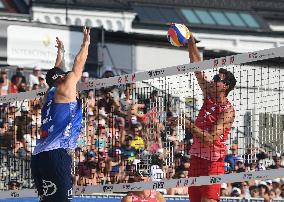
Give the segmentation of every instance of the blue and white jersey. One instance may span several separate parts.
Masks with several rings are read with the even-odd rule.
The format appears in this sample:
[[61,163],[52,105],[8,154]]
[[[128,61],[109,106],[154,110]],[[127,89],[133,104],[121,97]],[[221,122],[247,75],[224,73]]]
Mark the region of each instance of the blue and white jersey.
[[82,106],[81,102],[77,101],[68,103],[54,103],[54,97],[56,89],[54,86],[53,88],[49,89],[47,93],[46,101],[41,111],[42,115],[41,135],[40,139],[37,140],[37,144],[34,150],[33,155],[37,154],[44,151],[48,151],[60,148],[68,149],[72,149],[76,148],[77,144],[77,140],[79,136],[82,125]]

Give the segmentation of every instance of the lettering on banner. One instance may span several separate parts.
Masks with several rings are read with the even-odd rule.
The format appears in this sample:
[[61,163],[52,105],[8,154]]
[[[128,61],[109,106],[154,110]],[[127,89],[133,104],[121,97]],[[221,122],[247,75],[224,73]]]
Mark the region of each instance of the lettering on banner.
[[191,184],[192,185],[194,185],[196,183],[197,179],[198,178],[193,178]]
[[46,92],[37,92],[36,96],[44,96]]
[[245,173],[247,174],[243,174],[243,179],[249,180],[253,178],[253,175],[250,173]]
[[176,186],[174,187],[180,187],[180,185],[182,181],[181,180],[177,180]]
[[103,191],[106,192],[112,192],[113,188],[114,187],[110,185],[107,185],[103,186]]
[[218,184],[221,180],[221,178],[219,177],[210,177],[210,184]]
[[10,196],[11,194],[11,196],[16,198],[20,196],[21,195],[17,192],[13,191],[14,192],[11,192]]
[[257,179],[266,179],[270,177],[267,175],[258,175],[254,178]]
[[136,74],[132,74],[131,76],[127,75],[120,76],[118,79],[118,83],[127,83],[136,81]]
[[154,71],[149,71],[147,72],[150,77],[154,77],[161,76],[164,74],[164,70],[152,70]]
[[153,187],[153,189],[163,189],[164,187],[164,182],[154,182]]
[[222,58],[218,58],[213,60],[213,67],[216,67],[220,65],[223,66],[230,65],[234,63],[235,59],[235,57],[233,56],[229,56],[231,57]]
[[123,185],[123,189],[128,190],[132,189],[131,188],[131,185]]
[[181,66],[177,66],[177,70],[178,72],[182,72],[186,71],[186,69],[185,65]]
[[258,53],[256,52],[251,52],[253,53],[249,53],[249,58],[253,58],[254,59],[258,58]]

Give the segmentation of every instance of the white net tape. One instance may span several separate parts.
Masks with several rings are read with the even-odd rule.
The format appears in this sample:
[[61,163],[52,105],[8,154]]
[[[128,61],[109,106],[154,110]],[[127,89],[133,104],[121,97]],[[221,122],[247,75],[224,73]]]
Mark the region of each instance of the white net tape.
[[[284,178],[284,168],[274,170],[267,170],[263,171],[249,172],[230,174],[219,175],[205,176],[176,179],[156,181],[146,182],[148,183],[143,182],[127,183],[115,184],[92,186],[73,186],[73,195],[90,195],[96,193],[105,193],[120,192],[139,191],[147,189],[164,189],[176,187],[184,187],[205,185],[226,183],[235,182],[240,182],[254,180],[263,180],[280,178]],[[18,190],[4,191],[0,192],[0,198],[9,198],[22,197],[20,198],[29,197],[37,197],[36,190],[29,189],[27,190]]]
[[[175,66],[154,70],[141,72],[108,78],[92,80],[86,83],[80,83],[77,87],[79,91],[94,89],[98,89],[105,87],[137,82],[156,78],[189,73],[198,70],[204,70],[235,65],[239,65],[247,63],[280,57],[284,57],[284,47],[275,48],[248,53],[239,54],[231,56],[217,58],[200,62]],[[254,180],[260,180],[280,178],[284,178],[284,169],[276,169],[272,170],[269,170],[253,172],[246,172],[234,174],[229,174],[214,176],[205,176],[188,178],[153,181],[146,183],[143,182],[129,183],[111,184],[94,186],[73,186],[73,194],[78,195],[86,195],[96,193],[126,192],[131,191],[135,191],[147,189],[164,189],[176,187],[198,186],[202,185],[217,184],[233,182],[238,182]],[[10,103],[27,99],[33,99],[41,97],[45,94],[46,89],[42,89],[37,91],[32,91],[4,96],[0,96],[0,103]],[[14,191],[4,191],[0,192],[0,198],[29,197],[37,197],[36,190],[30,189]]]
[[[78,91],[93,89],[99,89],[99,88],[136,82],[145,80],[174,75],[183,74],[199,70],[203,70],[215,68],[223,67],[231,65],[237,65],[251,62],[264,60],[284,56],[284,46],[276,48],[262,50],[248,53],[244,53],[225,57],[217,58],[200,62],[180,65],[154,70],[139,72],[108,78],[92,80],[86,83],[81,83],[77,85]],[[46,93],[46,89],[42,89],[37,91],[32,91],[4,96],[0,96],[0,103],[9,103],[26,99],[33,99],[41,97]]]

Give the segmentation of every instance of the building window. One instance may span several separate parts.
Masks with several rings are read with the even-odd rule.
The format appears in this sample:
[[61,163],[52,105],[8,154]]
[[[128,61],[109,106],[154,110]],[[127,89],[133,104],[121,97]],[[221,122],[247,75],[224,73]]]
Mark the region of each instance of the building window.
[[122,22],[118,20],[116,23],[117,25],[117,30],[122,31],[123,31],[123,27]]
[[113,30],[112,22],[109,20],[107,20],[106,23],[107,26],[106,29],[111,30]]
[[90,27],[92,27],[92,21],[90,19],[86,19],[85,24],[85,26]]
[[61,19],[59,17],[55,17],[55,22],[58,24],[62,24]]
[[76,17],[75,24],[77,26],[82,26],[82,24],[81,19],[77,18]]
[[101,27],[102,25],[102,21],[98,19],[99,20],[96,20],[97,27]]
[[224,14],[223,12],[219,11],[210,11],[210,13],[211,15],[218,25],[231,26],[231,24],[227,18]]
[[45,16],[44,19],[45,22],[47,23],[51,23],[50,17],[49,16]]

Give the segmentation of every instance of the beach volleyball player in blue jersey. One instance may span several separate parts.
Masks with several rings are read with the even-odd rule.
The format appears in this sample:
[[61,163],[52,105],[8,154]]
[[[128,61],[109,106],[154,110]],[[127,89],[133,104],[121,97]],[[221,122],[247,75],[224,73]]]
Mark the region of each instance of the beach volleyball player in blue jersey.
[[80,51],[75,58],[72,71],[65,73],[62,69],[63,44],[57,37],[56,39],[58,51],[55,66],[47,72],[46,80],[49,87],[44,98],[44,104],[42,110],[42,116],[41,135],[34,150],[31,161],[31,166],[32,174],[41,202],[66,202],[72,200],[72,185],[71,168],[72,162],[70,154],[69,156],[70,151],[76,148],[76,144],[82,125],[82,104],[77,100],[76,93],[76,83],[80,80],[87,57],[88,53],[88,49],[90,42],[90,29],[83,27],[83,40]]

